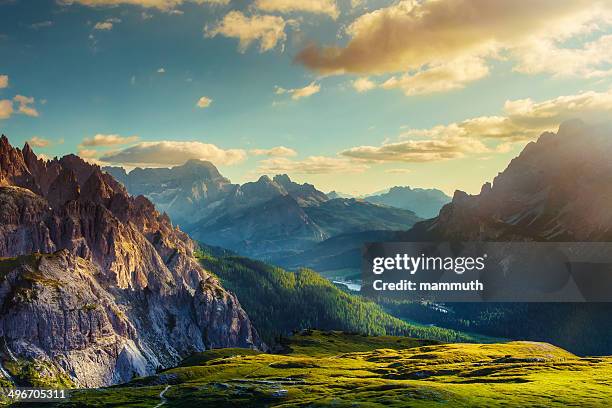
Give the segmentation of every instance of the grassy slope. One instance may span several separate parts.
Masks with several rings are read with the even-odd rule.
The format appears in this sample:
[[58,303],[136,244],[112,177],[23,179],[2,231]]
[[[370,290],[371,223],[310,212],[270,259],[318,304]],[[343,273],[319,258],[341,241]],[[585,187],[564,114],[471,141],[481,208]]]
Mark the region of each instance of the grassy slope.
[[161,401],[158,395],[168,385],[165,407],[201,406],[205,407],[314,406],[362,407],[447,406],[519,407],[534,406],[604,406],[612,397],[612,358],[580,358],[547,343],[515,342],[500,344],[433,344],[419,340],[389,337],[369,337],[333,332],[303,332],[285,341],[292,352],[283,355],[243,353],[239,350],[220,353],[216,350],[202,353],[199,361],[191,361],[194,365],[175,368],[150,377],[135,380],[126,386],[77,392],[65,407],[86,406],[107,407],[130,406],[152,407]]

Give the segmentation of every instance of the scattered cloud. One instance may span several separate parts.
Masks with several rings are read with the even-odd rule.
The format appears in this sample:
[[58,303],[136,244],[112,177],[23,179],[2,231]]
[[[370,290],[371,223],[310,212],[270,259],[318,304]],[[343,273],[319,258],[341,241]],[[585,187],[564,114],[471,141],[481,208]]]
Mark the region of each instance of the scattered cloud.
[[278,146],[268,149],[253,149],[248,152],[251,154],[257,156],[282,157],[292,157],[297,155],[297,152],[293,149],[282,146]]
[[85,138],[82,142],[80,146],[92,147],[94,146],[101,147],[105,147],[123,145],[133,143],[139,140],[139,136],[130,136],[124,137],[117,134],[97,134],[90,138]]
[[0,75],[0,89],[5,88],[7,88],[9,83],[9,79],[8,75]]
[[85,159],[93,159],[97,158],[98,154],[99,153],[95,150],[91,149],[82,149],[78,151],[78,156]]
[[504,153],[509,151],[515,143],[533,140],[546,131],[554,131],[564,121],[576,118],[592,123],[607,121],[612,108],[612,90],[605,92],[588,91],[573,95],[562,96],[536,103],[531,98],[505,101],[502,116],[480,116],[444,125],[440,125],[425,129],[410,129],[401,134],[397,141],[388,141],[378,146],[357,146],[340,152],[340,156],[369,163],[400,162],[426,162],[461,158],[471,155],[487,153]]
[[48,21],[43,21],[30,24],[30,26],[29,27],[36,30],[43,28],[51,27],[53,25],[53,21],[47,20]]
[[121,23],[122,20],[118,18],[109,18],[104,21],[99,22],[94,25],[94,30],[105,31],[109,31],[113,29],[115,23],[116,24]]
[[99,22],[94,25],[94,30],[108,31],[112,30],[113,26],[113,23],[111,22],[106,21],[102,22]]
[[36,100],[32,97],[28,97],[21,95],[16,95],[13,99],[17,104],[18,102],[18,107],[17,111],[22,114],[33,117],[38,117],[39,115],[38,111],[32,106]]
[[410,140],[384,144],[380,146],[359,146],[348,149],[341,152],[341,156],[369,163],[400,162],[425,162],[436,161],[460,158],[470,153],[476,153],[489,152],[489,149],[480,141],[475,139],[458,137],[446,137],[441,139],[421,140]]
[[266,12],[273,12],[288,13],[303,12],[327,15],[333,19],[336,19],[339,15],[339,10],[335,0],[302,0],[298,1],[292,0],[256,0],[254,4],[256,8]]
[[408,96],[443,92],[463,88],[467,84],[485,77],[489,74],[489,69],[484,60],[480,58],[472,58],[462,59],[424,69],[412,74],[408,73],[398,77],[393,76],[380,86],[385,89],[390,89],[399,88]]
[[13,102],[10,100],[0,100],[0,120],[10,118],[14,111],[13,108]]
[[28,142],[32,147],[43,148],[48,146],[52,143],[51,142],[50,140],[35,136],[28,140]]
[[392,169],[386,169],[384,172],[388,174],[408,174],[412,172],[412,170],[411,169],[401,168],[394,168]]
[[204,108],[208,107],[212,104],[213,100],[212,99],[205,96],[201,96],[197,102],[196,106],[200,108]]
[[293,24],[293,20],[286,20],[279,16],[265,15],[260,15],[246,16],[240,11],[234,10],[225,15],[223,19],[213,28],[206,26],[204,28],[205,37],[210,38],[220,35],[231,38],[236,38],[240,41],[238,48],[240,52],[244,53],[253,42],[259,41],[259,52],[265,52],[274,49],[278,44],[283,45],[287,37],[285,31],[286,24]]
[[612,75],[612,35],[603,35],[595,40],[586,43],[580,48],[561,47],[554,40],[546,39],[533,40],[515,50],[514,55],[518,61],[515,71],[527,74],[539,74],[543,73],[550,74],[555,77],[566,77],[577,76],[589,78],[602,77]]
[[311,96],[319,92],[321,88],[320,85],[313,81],[308,85],[301,88],[287,89],[276,86],[275,91],[276,95],[289,94],[293,100],[299,100],[299,99]]
[[355,90],[360,93],[366,92],[375,88],[376,88],[377,84],[370,80],[369,78],[365,77],[361,77],[353,81],[352,80],[352,85]]
[[57,0],[59,4],[66,5],[78,4],[93,7],[125,5],[134,5],[146,8],[155,8],[161,11],[168,12],[174,11],[176,7],[188,2],[198,4],[223,5],[229,4],[230,0]]
[[299,161],[282,158],[275,158],[263,160],[259,162],[258,172],[264,174],[276,174],[280,173],[299,174],[326,174],[349,173],[359,173],[364,171],[369,167],[363,163],[356,163],[350,160],[343,158],[316,156],[310,156],[303,160]]
[[426,1],[401,0],[389,6],[368,12],[358,17],[344,29],[350,40],[343,46],[320,46],[312,43],[299,52],[295,60],[310,69],[322,74],[349,73],[371,75],[403,73],[386,81],[383,88],[400,88],[408,95],[447,91],[464,87],[468,83],[488,76],[490,60],[512,59],[516,71],[529,74],[548,73],[557,76],[574,75],[592,77],[612,75],[612,36],[603,34],[604,28],[612,25],[612,6],[609,2],[581,0],[533,0],[528,8],[521,2],[512,1],[466,0]]
[[100,160],[105,162],[133,166],[165,167],[184,164],[188,159],[198,159],[210,161],[216,165],[229,165],[238,163],[242,161],[246,158],[246,151],[239,149],[222,149],[213,144],[209,144],[193,141],[189,142],[173,141],[158,141],[156,142],[142,142],[130,147],[103,155]]

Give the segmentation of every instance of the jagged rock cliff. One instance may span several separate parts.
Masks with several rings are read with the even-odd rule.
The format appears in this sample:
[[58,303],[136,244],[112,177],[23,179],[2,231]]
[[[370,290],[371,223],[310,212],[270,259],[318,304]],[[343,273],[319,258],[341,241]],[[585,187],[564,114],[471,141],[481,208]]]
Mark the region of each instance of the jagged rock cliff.
[[18,257],[0,261],[0,334],[4,341],[4,358],[47,361],[77,385],[91,387],[126,381],[134,376],[152,373],[158,368],[175,364],[189,353],[215,347],[264,347],[236,297],[222,288],[218,281],[200,266],[194,256],[194,244],[185,234],[171,224],[167,216],[158,213],[151,202],[143,196],[132,197],[109,174],[73,155],[49,161],[38,159],[27,144],[23,150],[13,148],[3,135],[0,142],[0,257]]

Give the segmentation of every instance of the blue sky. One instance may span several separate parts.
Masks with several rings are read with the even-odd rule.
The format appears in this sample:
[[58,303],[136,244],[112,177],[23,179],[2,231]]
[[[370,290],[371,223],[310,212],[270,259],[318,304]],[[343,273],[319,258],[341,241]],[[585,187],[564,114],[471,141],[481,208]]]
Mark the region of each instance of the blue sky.
[[101,165],[173,166],[191,157],[211,160],[234,182],[246,182],[263,174],[286,173],[300,181],[308,181],[323,189],[362,194],[396,185],[440,188],[450,194],[455,188],[477,193],[482,183],[492,179],[522,147],[544,130],[555,130],[560,121],[578,116],[590,121],[606,120],[612,107],[610,84],[612,53],[611,9],[605,2],[574,0],[520,2],[472,0],[406,1],[306,0],[297,3],[286,0],[38,0],[0,0],[0,129],[17,146],[30,139],[36,151],[48,157],[78,152]]

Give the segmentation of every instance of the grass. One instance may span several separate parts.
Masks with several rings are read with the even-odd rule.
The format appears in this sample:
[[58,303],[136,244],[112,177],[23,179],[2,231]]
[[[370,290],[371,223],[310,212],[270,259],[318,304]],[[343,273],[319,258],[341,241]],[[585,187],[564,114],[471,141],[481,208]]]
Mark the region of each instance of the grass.
[[74,388],[74,384],[70,378],[59,370],[52,364],[40,360],[36,361],[21,359],[14,361],[8,360],[3,363],[4,367],[16,381],[18,385],[40,388],[62,388],[60,389]]
[[159,393],[168,385],[165,407],[199,406],[204,407],[322,407],[326,406],[349,407],[394,407],[417,406],[421,407],[456,406],[508,407],[553,406],[605,406],[612,397],[612,358],[580,358],[551,344],[531,342],[514,342],[491,344],[443,344],[429,341],[387,336],[365,336],[336,332],[305,331],[284,340],[287,354],[255,353],[233,349],[207,351],[183,362],[181,366],[144,378],[139,378],[124,386],[77,392],[63,407],[81,407],[154,406],[160,402]]

